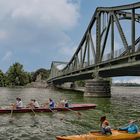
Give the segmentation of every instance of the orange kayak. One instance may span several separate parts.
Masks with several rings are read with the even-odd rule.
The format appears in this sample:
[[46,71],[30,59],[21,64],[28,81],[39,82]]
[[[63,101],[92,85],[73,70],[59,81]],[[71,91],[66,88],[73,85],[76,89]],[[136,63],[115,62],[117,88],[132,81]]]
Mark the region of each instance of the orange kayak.
[[79,135],[65,136],[57,136],[56,139],[59,140],[134,140],[138,138],[140,138],[140,132],[135,134],[130,134],[125,131],[112,130],[112,135],[103,135],[99,132],[95,131],[97,132],[90,132],[86,134]]

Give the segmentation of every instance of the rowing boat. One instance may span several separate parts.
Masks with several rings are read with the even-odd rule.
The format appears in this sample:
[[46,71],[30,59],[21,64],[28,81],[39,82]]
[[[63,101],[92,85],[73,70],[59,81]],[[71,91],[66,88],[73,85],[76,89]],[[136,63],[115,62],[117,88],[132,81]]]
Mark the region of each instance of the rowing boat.
[[[97,106],[94,104],[71,104],[69,108],[63,107],[56,107],[50,110],[49,108],[42,108],[44,107],[40,108],[37,108],[33,109],[35,113],[36,112],[52,112],[52,110],[55,111],[67,111],[74,110],[72,111],[82,110],[93,109]],[[24,108],[20,109],[13,109],[13,112],[16,113],[21,113],[32,112],[32,109],[30,108]],[[7,108],[8,109],[4,109],[0,108],[0,113],[11,113],[11,109]]]
[[102,135],[99,131],[91,132],[90,132],[86,134],[79,135],[65,136],[57,136],[56,139],[59,140],[134,140],[138,138],[140,138],[140,132],[139,132],[135,134],[130,134],[125,131],[112,130],[112,135]]

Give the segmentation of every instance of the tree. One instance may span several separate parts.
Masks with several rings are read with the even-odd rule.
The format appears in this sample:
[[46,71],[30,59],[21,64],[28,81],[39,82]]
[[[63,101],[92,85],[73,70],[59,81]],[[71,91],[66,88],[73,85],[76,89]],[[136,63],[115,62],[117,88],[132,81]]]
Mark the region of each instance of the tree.
[[1,69],[0,71],[0,87],[4,87],[6,83],[6,79],[5,75],[2,71]]
[[21,64],[16,62],[16,63],[11,66],[10,67],[7,72],[6,74],[8,82],[10,86],[23,86],[27,84],[28,82],[29,84],[29,76],[27,72],[24,72],[23,68],[23,64],[22,66]]
[[44,69],[45,68],[41,68],[39,69],[35,72],[34,72],[33,76],[33,80],[34,82],[39,74],[41,75],[41,80],[46,80],[49,76],[50,70]]

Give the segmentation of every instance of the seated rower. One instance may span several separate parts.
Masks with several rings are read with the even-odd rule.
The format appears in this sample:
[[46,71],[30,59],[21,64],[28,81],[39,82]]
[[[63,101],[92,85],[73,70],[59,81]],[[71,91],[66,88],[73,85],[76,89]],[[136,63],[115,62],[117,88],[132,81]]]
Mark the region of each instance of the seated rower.
[[58,107],[64,107],[65,101],[64,99],[60,99],[60,102],[58,103]]
[[41,107],[46,108],[48,108],[49,103],[47,102],[45,102],[45,103],[41,105]]
[[32,108],[39,108],[40,106],[38,102],[34,99],[31,99],[29,105],[28,103],[27,107]]
[[65,98],[64,107],[69,107],[68,99],[67,101]]
[[55,107],[55,103],[50,97],[49,100],[49,108],[51,108],[51,109]]
[[40,106],[38,102],[34,99],[33,100],[33,107],[35,108],[39,108]]
[[126,127],[120,128],[119,129],[119,130],[126,131],[129,133],[133,133],[131,134],[135,133],[138,133],[139,130],[137,125],[134,123],[137,121],[131,120],[130,120],[128,125]]
[[68,100],[64,99],[62,99],[59,104],[58,107],[69,107],[69,105]]
[[109,134],[107,133],[112,134],[111,129],[110,125],[109,127],[109,122],[107,121],[106,116],[104,116],[100,118],[101,125],[100,123],[101,131],[101,133],[104,134]]
[[13,109],[19,109],[23,108],[23,103],[21,99],[22,98],[17,97],[16,99],[16,103],[14,104],[12,104]]

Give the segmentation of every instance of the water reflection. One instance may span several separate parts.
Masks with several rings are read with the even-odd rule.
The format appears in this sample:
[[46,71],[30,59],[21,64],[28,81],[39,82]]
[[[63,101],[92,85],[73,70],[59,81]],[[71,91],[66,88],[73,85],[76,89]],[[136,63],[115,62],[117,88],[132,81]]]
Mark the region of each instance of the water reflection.
[[17,89],[1,88],[0,93],[0,106],[9,106],[11,102],[15,102],[15,98],[19,96],[23,99],[25,106],[29,102],[32,97],[38,100],[40,104],[44,103],[50,97],[54,99],[57,103],[61,97],[67,98],[72,103],[93,103],[97,104],[96,109],[92,110],[78,111],[82,114],[78,118],[77,114],[71,111],[66,112],[44,113],[38,113],[34,114],[33,112],[29,113],[13,113],[12,116],[13,122],[9,122],[10,118],[10,114],[0,114],[0,139],[5,140],[9,139],[14,140],[33,140],[31,139],[38,140],[55,140],[55,136],[60,135],[66,135],[86,133],[87,132],[99,128],[99,119],[102,115],[106,115],[111,124],[112,127],[115,128],[119,127],[121,125],[127,124],[129,119],[139,119],[140,112],[139,107],[140,109],[140,98],[139,89],[129,88],[130,89],[118,88],[113,88],[112,93],[112,98],[84,98],[81,93],[77,93],[70,91],[59,91],[47,89],[39,89],[27,88]]

